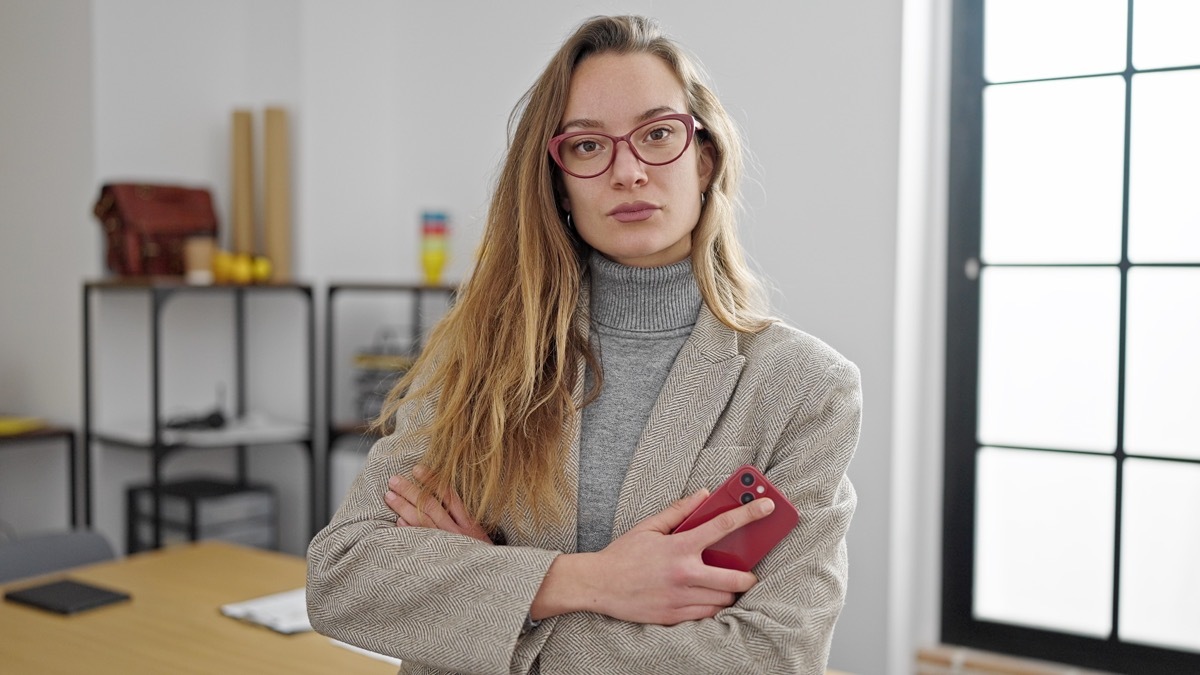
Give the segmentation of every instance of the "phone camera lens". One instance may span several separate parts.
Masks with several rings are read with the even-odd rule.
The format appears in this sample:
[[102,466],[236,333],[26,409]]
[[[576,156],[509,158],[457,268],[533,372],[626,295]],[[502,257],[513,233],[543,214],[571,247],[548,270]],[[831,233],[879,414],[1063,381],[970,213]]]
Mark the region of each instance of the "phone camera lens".
[[754,476],[750,473],[743,473],[740,478],[742,484],[747,487],[752,485],[754,481]]
[[746,492],[741,495],[741,503],[745,504],[755,499],[754,495],[750,492]]

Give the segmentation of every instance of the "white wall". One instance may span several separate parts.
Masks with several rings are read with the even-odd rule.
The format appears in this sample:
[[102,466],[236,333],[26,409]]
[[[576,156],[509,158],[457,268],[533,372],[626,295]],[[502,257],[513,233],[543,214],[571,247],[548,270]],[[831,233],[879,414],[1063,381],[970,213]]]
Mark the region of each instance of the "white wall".
[[[80,338],[79,279],[98,273],[98,231],[89,209],[94,198],[91,51],[91,12],[88,2],[42,2],[38,0],[0,0],[0,155],[0,412],[36,416],[74,425],[80,414]],[[24,447],[0,447],[0,519],[23,531],[62,527],[66,521],[66,456],[60,445],[41,443]]]
[[[733,3],[705,0],[686,3],[620,2],[399,3],[379,0],[345,2],[97,0],[44,6],[35,0],[0,0],[0,84],[35,88],[36,97],[3,101],[0,213],[21,215],[4,224],[0,271],[6,316],[0,354],[3,389],[0,407],[79,423],[78,282],[99,274],[97,226],[86,213],[100,182],[119,177],[189,180],[213,185],[222,215],[228,214],[228,112],[234,107],[281,103],[293,111],[297,274],[321,288],[331,280],[416,278],[416,221],[422,208],[446,209],[454,227],[450,279],[467,270],[505,139],[507,113],[567,32],[586,15],[624,11],[651,14],[704,61],[726,105],[745,131],[751,156],[743,236],[753,259],[776,288],[777,310],[795,324],[829,342],[861,366],[866,404],[862,440],[851,471],[860,503],[850,535],[851,581],[849,600],[835,636],[832,666],[859,673],[887,672],[888,613],[893,610],[889,511],[893,498],[892,429],[900,83],[901,3],[894,0]],[[5,500],[38,462],[0,458],[0,514],[21,530],[46,526],[40,514],[60,507],[61,475],[43,471],[33,478],[45,485],[46,499]],[[257,457],[251,472],[274,481],[285,493],[285,547],[298,551],[304,544],[303,472],[296,452],[281,449]],[[100,485],[119,485],[145,475],[144,459],[107,450],[101,455]],[[120,532],[118,490],[109,489],[97,504],[98,525],[108,533]],[[205,385],[175,394],[174,405],[201,405],[220,375],[183,368]],[[188,334],[224,312],[217,306],[179,312],[174,334]],[[46,247],[28,228],[35,221],[60,230],[55,248],[17,255],[13,243]],[[26,281],[57,260],[65,245],[73,258],[60,280],[31,287]],[[47,165],[39,197],[20,189],[34,159]],[[278,335],[268,330],[254,339],[260,348],[290,344],[285,309]],[[226,457],[181,457],[177,471],[226,463]],[[69,118],[44,114],[57,94],[70,97]],[[56,137],[62,148],[47,156],[30,138]],[[134,317],[139,309],[108,304],[104,317]],[[29,43],[14,43],[8,34],[35,36]]]
[[300,89],[299,7],[289,0],[217,0],[165,3],[152,0],[93,0],[93,48],[95,153],[94,178],[98,183],[124,179],[169,180],[212,186],[225,240],[229,244],[230,113],[235,107],[256,111],[256,143],[261,143],[261,110],[266,104],[295,109]]
[[946,222],[945,218],[949,101],[950,0],[907,0],[904,5],[904,31],[898,207],[896,295],[895,309],[891,504],[888,621],[888,673],[910,672],[914,647],[933,644],[939,631],[943,411],[944,397]]

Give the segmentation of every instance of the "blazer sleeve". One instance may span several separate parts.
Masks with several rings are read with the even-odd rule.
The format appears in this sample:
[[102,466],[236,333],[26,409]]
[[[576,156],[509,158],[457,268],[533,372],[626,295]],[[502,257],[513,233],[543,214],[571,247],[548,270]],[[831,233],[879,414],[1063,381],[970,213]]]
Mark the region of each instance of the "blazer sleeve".
[[539,645],[520,643],[545,640],[543,636],[518,637],[533,599],[557,552],[525,547],[495,546],[468,537],[428,528],[394,526],[396,517],[383,500],[389,477],[398,473],[409,473],[427,446],[413,430],[433,412],[431,400],[404,404],[398,412],[397,432],[376,442],[345,500],[328,525],[314,537],[308,549],[307,605],[311,623],[319,633],[405,661],[406,668],[418,664],[439,670],[478,673],[507,673],[527,670],[513,660],[528,663]]
[[800,403],[771,452],[765,475],[793,501],[801,516],[798,526],[754,569],[760,581],[733,605],[709,619],[668,626],[631,624],[588,612],[560,616],[541,654],[542,672],[596,673],[635,672],[688,675],[699,673],[824,673],[835,623],[845,601],[848,568],[845,538],[856,503],[856,494],[845,472],[858,442],[861,411],[860,379],[857,367],[843,359],[831,365],[811,398]]

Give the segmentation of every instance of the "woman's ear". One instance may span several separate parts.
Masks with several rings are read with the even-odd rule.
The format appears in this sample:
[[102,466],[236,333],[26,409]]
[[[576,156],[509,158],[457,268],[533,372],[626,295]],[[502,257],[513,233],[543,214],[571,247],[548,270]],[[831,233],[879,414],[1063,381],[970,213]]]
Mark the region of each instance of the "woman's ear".
[[567,193],[566,187],[560,174],[553,177],[553,186],[555,195],[558,199],[560,207],[563,211],[569,213],[571,210],[569,197]]
[[706,141],[697,142],[698,151],[698,175],[701,188],[701,192],[707,192],[711,181],[715,165],[715,158],[716,152],[713,143]]

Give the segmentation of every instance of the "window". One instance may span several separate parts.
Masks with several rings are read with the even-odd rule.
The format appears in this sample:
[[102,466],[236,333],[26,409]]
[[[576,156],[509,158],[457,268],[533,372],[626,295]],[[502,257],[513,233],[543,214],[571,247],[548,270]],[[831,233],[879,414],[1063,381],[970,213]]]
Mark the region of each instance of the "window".
[[942,640],[951,643],[1120,672],[1200,672],[1200,38],[1200,2],[1185,0],[958,0],[954,3],[947,304],[947,348]]

